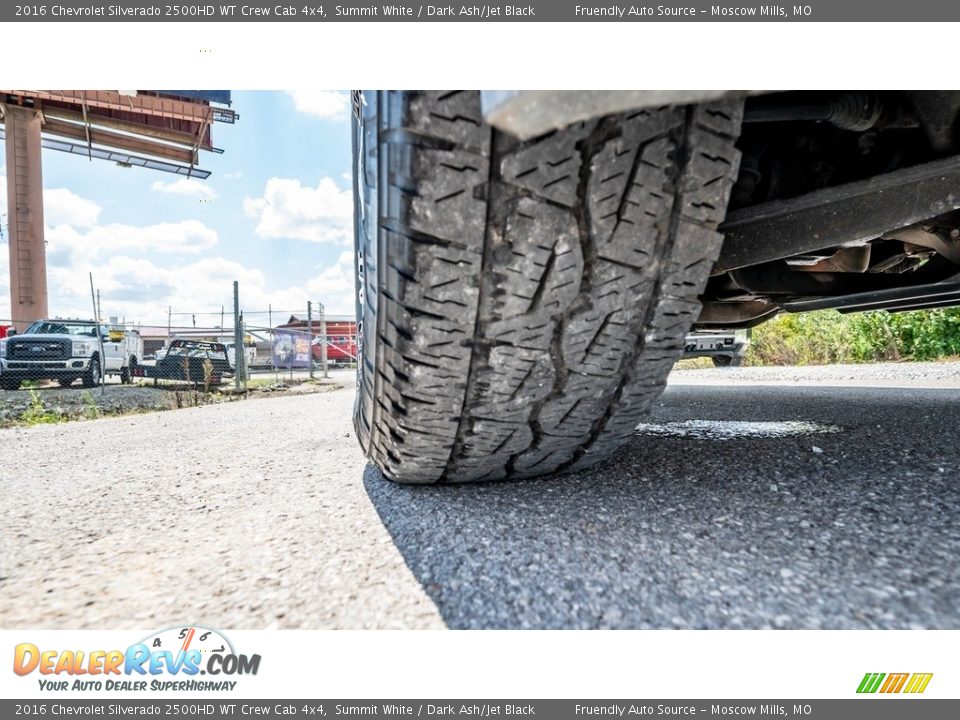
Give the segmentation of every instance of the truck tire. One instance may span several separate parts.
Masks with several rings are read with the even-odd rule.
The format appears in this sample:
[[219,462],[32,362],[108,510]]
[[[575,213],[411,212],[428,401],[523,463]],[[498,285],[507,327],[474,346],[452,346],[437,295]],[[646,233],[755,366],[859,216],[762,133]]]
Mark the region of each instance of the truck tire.
[[132,380],[132,368],[137,367],[137,360],[135,356],[131,356],[127,366],[121,368],[120,375],[121,384],[131,384]]
[[713,365],[718,368],[723,368],[740,367],[742,364],[742,356],[738,355],[720,355],[712,357]]
[[59,378],[58,383],[61,388],[66,388],[70,387],[76,378],[69,377],[67,378]]
[[531,477],[584,468],[606,457],[632,435],[639,418],[658,395],[700,309],[699,298],[722,243],[718,231],[740,160],[734,147],[743,111],[740,102],[634,111],[584,122],[524,142],[494,130],[481,119],[479,92],[368,92],[354,96],[354,139],[359,353],[355,429],[368,458],[391,480],[409,483],[457,482]]
[[18,378],[6,378],[0,377],[0,389],[7,391],[15,391],[19,389],[22,381]]
[[85,388],[90,388],[95,387],[101,384],[103,380],[98,356],[93,356],[87,370],[82,377],[82,386]]

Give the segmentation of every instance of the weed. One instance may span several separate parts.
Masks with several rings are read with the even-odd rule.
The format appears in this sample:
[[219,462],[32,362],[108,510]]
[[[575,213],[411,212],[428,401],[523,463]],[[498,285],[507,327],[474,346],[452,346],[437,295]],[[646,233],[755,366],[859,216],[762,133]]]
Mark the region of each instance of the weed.
[[57,413],[46,408],[42,399],[36,389],[30,388],[29,390],[31,399],[30,404],[20,418],[22,423],[29,426],[43,424],[52,424],[60,422],[63,418]]
[[85,407],[83,417],[90,419],[94,419],[100,416],[101,412],[92,394],[88,391],[84,391],[82,398]]

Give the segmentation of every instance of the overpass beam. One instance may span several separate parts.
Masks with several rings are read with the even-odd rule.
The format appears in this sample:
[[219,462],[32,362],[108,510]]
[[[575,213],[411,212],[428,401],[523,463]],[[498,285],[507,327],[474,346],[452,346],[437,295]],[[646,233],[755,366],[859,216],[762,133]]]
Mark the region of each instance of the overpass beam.
[[5,104],[3,108],[6,137],[6,164],[9,243],[9,263],[12,319],[18,331],[22,331],[29,323],[48,316],[48,309],[41,164],[41,127],[43,120],[41,113],[35,109]]

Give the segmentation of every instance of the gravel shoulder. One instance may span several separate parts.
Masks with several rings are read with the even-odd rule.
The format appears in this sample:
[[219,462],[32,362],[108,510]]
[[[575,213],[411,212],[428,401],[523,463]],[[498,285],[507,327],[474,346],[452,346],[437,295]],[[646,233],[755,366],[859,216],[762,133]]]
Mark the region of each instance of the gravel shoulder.
[[190,622],[235,629],[290,628],[425,628],[443,626],[438,613],[402,561],[359,482],[365,464],[349,424],[354,392],[349,387],[334,392],[230,403],[72,423],[0,430],[4,461],[0,469],[0,495],[13,500],[0,506],[0,627],[141,629]]
[[840,364],[825,366],[779,367],[747,367],[716,369],[675,369],[668,378],[671,385],[693,384],[756,384],[783,385],[810,384],[840,387],[905,387],[928,388],[960,388],[960,362],[903,362],[905,363]]

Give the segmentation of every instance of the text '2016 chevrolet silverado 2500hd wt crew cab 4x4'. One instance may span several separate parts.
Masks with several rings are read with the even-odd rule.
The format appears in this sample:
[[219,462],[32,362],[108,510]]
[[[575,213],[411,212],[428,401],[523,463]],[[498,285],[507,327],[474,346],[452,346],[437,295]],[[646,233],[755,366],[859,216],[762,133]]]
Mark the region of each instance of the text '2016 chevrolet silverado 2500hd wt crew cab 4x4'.
[[62,387],[68,387],[80,378],[84,387],[92,387],[100,384],[106,375],[117,374],[123,383],[130,383],[131,368],[136,367],[143,355],[143,344],[138,332],[117,325],[99,324],[100,338],[97,334],[98,325],[93,320],[53,319],[37,321],[28,326],[22,334],[17,334],[0,341],[0,390],[16,390],[26,380],[57,380]]
[[355,429],[368,457],[392,480],[413,483],[459,482],[539,476],[587,467],[607,457],[627,439],[661,390],[691,331],[749,329],[778,313],[825,308],[898,310],[948,306],[960,302],[960,149],[957,131],[960,91],[840,91],[756,93],[711,91],[566,92],[363,92],[354,93],[355,223],[360,343]]

